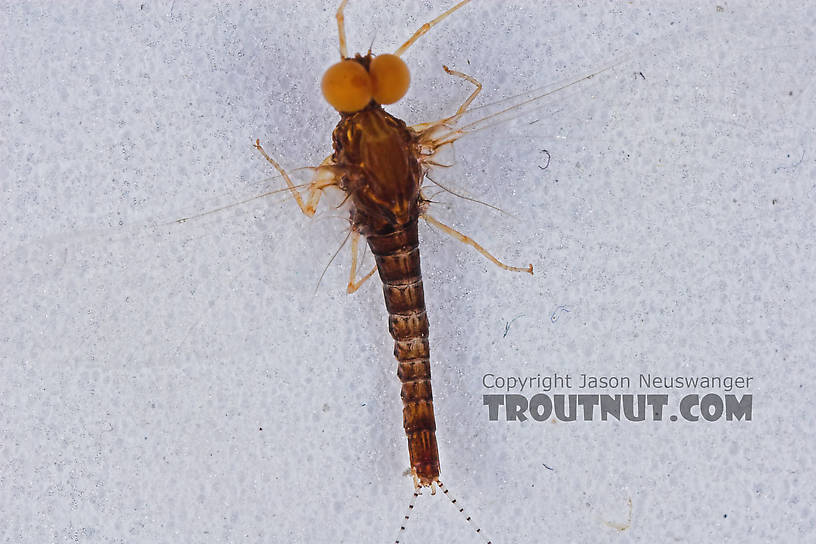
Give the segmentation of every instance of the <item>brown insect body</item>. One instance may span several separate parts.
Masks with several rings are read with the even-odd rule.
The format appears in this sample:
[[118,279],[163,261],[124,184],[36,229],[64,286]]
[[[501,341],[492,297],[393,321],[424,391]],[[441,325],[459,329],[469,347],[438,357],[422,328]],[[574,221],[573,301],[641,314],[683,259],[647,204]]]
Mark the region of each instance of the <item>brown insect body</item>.
[[[418,244],[417,220],[422,211],[423,201],[420,192],[424,171],[419,159],[417,136],[405,123],[384,111],[380,105],[372,101],[365,109],[351,114],[344,113],[333,133],[334,152],[331,163],[343,173],[338,185],[351,198],[351,228],[365,236],[374,256],[383,287],[385,302],[389,317],[389,330],[395,341],[394,354],[398,361],[398,376],[402,383],[403,416],[412,470],[421,485],[431,485],[440,476],[431,385],[428,333],[429,329],[425,305]],[[370,57],[358,56],[356,60],[365,66]]]
[[337,186],[346,193],[351,210],[352,263],[347,292],[352,293],[374,273],[373,269],[360,280],[356,280],[358,239],[365,236],[374,256],[383,287],[391,334],[395,341],[394,354],[398,361],[398,376],[402,382],[403,418],[415,486],[439,486],[447,496],[448,492],[439,480],[440,472],[430,374],[429,330],[421,272],[417,225],[420,215],[430,224],[463,243],[471,246],[496,265],[506,270],[533,274],[532,264],[522,268],[509,266],[500,261],[474,240],[426,214],[427,200],[422,197],[421,188],[427,169],[438,164],[433,160],[437,152],[467,133],[478,130],[481,123],[510,111],[514,106],[463,125],[457,124],[481,90],[481,84],[471,76],[443,67],[447,73],[470,82],[475,88],[454,115],[440,120],[411,127],[382,109],[381,104],[393,104],[408,91],[410,80],[408,68],[399,56],[431,28],[471,0],[462,0],[442,14],[419,28],[394,54],[347,56],[343,11],[347,0],[342,0],[336,14],[339,36],[341,61],[328,68],[320,82],[324,97],[342,116],[333,133],[333,154],[316,167],[305,197],[300,194],[286,171],[255,142],[255,147],[283,178],[302,212],[310,217],[314,215],[323,189]]

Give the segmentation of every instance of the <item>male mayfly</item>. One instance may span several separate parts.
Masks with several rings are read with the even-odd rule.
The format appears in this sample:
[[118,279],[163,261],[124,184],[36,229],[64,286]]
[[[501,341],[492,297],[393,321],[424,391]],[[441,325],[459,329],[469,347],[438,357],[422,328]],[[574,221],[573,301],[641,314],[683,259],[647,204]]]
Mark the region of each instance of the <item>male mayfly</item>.
[[[417,222],[419,217],[462,242],[472,246],[491,261],[506,270],[533,273],[532,265],[515,267],[504,264],[473,240],[427,214],[428,200],[420,188],[438,150],[464,134],[451,125],[465,113],[482,88],[481,84],[468,75],[445,68],[445,72],[473,83],[476,88],[453,115],[438,121],[412,127],[386,112],[382,106],[395,103],[406,94],[410,81],[409,69],[400,56],[433,26],[470,1],[463,0],[420,28],[392,54],[375,55],[370,51],[350,57],[347,51],[343,13],[347,0],[343,0],[336,13],[341,61],[328,68],[321,81],[324,98],[339,112],[341,119],[332,133],[333,153],[317,168],[304,198],[283,168],[265,152],[257,140],[255,146],[281,175],[304,214],[313,216],[323,190],[333,186],[343,191],[350,206],[352,261],[347,292],[353,293],[377,270],[382,282],[386,308],[389,316],[389,330],[395,342],[394,354],[398,362],[397,374],[402,383],[403,421],[408,443],[411,470],[416,488],[439,486],[447,495],[447,489],[441,484],[430,370],[429,334],[421,272]],[[357,249],[362,234],[375,258],[376,266],[361,279],[357,279]]]
[[[304,201],[286,171],[256,143],[256,147],[283,177],[304,215],[313,216],[322,191],[331,185],[341,189],[350,203],[352,263],[347,292],[354,292],[377,270],[382,281],[390,332],[395,341],[394,353],[398,363],[398,376],[402,383],[403,413],[412,473],[417,486],[431,486],[438,482],[440,470],[437,448],[431,387],[428,330],[420,263],[417,224],[420,217],[457,239],[472,246],[493,262],[506,270],[533,273],[532,266],[514,267],[504,264],[473,240],[430,216],[426,212],[428,201],[420,189],[438,148],[454,141],[459,135],[456,130],[448,130],[449,124],[463,114],[481,90],[481,84],[467,75],[445,68],[448,73],[475,83],[476,88],[454,115],[416,129],[386,112],[382,106],[395,103],[406,94],[410,81],[409,69],[400,56],[433,26],[471,0],[464,0],[420,28],[392,54],[348,56],[343,13],[347,0],[343,0],[337,12],[341,61],[328,68],[321,81],[324,98],[340,113],[341,118],[333,132],[333,154],[319,166]],[[365,237],[377,265],[362,279],[357,280],[357,250],[361,234]]]

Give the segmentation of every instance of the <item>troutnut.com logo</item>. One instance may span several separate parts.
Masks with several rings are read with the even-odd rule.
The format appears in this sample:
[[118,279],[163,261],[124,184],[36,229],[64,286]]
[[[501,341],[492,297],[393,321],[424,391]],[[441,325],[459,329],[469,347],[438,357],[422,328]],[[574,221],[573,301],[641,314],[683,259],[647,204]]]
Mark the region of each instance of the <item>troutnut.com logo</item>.
[[[752,421],[752,394],[746,392],[751,386],[753,376],[664,376],[642,373],[633,380],[630,376],[595,376],[582,373],[576,376],[556,373],[541,376],[504,376],[487,372],[482,378],[482,386],[491,392],[482,396],[490,421],[546,421],[554,419],[561,421],[661,421],[665,419],[672,421]],[[643,393],[632,393],[634,383]],[[598,389],[606,392],[595,393]]]

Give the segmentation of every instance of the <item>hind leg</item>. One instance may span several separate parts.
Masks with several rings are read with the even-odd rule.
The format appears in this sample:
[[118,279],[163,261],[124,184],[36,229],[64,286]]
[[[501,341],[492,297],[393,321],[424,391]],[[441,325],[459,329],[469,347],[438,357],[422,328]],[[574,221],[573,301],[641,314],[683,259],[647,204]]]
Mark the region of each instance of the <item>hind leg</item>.
[[351,233],[352,239],[351,249],[352,255],[352,261],[348,285],[347,286],[347,293],[351,294],[355,292],[372,276],[377,269],[376,264],[363,278],[358,281],[356,281],[358,263],[358,248],[360,235],[357,231]]
[[471,238],[457,231],[451,227],[439,221],[427,214],[421,216],[430,224],[438,228],[447,234],[465,244],[472,246],[486,258],[496,265],[508,271],[523,272],[533,275],[533,266],[531,264],[526,267],[516,267],[510,266],[500,261],[477,242]]

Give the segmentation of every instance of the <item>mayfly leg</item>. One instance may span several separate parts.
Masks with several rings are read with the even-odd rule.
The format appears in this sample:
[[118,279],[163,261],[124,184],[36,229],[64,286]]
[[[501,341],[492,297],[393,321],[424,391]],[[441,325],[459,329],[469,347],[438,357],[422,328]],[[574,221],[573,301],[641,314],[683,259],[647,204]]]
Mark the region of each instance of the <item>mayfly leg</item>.
[[339,45],[339,51],[342,60],[348,58],[347,43],[344,22],[344,9],[348,1],[349,0],[342,0],[336,12],[336,17],[338,29]]
[[[467,112],[470,105],[477,97],[482,90],[483,86],[478,80],[471,76],[461,72],[451,69],[447,66],[443,64],[443,70],[449,75],[463,79],[474,85],[475,88],[454,114],[433,122],[428,122],[412,125],[411,128],[421,134],[427,129],[431,128],[444,127],[446,123],[455,120]],[[449,141],[444,141],[440,143],[424,138],[430,142],[429,148],[434,150],[448,143],[453,143]]]
[[432,20],[424,24],[403,44],[394,52],[394,55],[400,56],[418,40],[422,36],[428,32],[431,28],[439,23],[451,14],[471,1],[469,0],[463,0]]
[[431,225],[436,227],[452,237],[463,243],[473,247],[486,258],[496,265],[508,271],[523,272],[533,275],[533,267],[531,263],[526,267],[518,267],[510,266],[502,262],[494,256],[476,241],[427,214],[422,214],[422,217]]
[[[423,159],[426,164],[436,165],[431,158],[439,148],[454,142],[458,137],[451,138],[433,139],[432,134],[436,128],[443,127],[449,122],[461,116],[468,111],[469,107],[482,90],[482,84],[473,77],[443,65],[443,69],[450,75],[466,80],[475,86],[474,90],[462,104],[453,115],[431,123],[426,123],[412,127],[415,130],[419,129],[420,134],[424,133],[427,137],[424,143],[430,151],[429,155]],[[430,224],[436,227],[457,240],[473,247],[486,258],[498,266],[508,271],[533,273],[532,263],[526,267],[518,267],[510,266],[502,262],[469,236],[463,234],[434,218],[426,213],[421,216]],[[453,194],[462,198],[471,199],[449,191]],[[492,208],[496,207],[487,205]]]
[[427,156],[423,160],[424,163],[432,166],[449,166],[440,163],[432,159],[441,148],[449,144],[453,144],[454,140],[443,138],[437,140],[433,139],[432,135],[435,130],[442,127],[446,128],[446,124],[456,119],[466,113],[470,105],[480,93],[482,89],[482,84],[473,77],[458,71],[453,70],[443,64],[443,69],[448,74],[466,80],[475,86],[475,88],[453,115],[444,118],[438,121],[413,125],[411,128],[421,134],[420,139],[426,149]]
[[[463,0],[432,20],[424,24],[403,44],[393,54],[399,57],[422,36],[428,32],[431,28],[439,23],[451,14],[471,1],[469,0]],[[344,10],[348,0],[342,0],[336,14],[336,19],[338,27],[339,49],[341,59],[348,59],[347,43],[345,29]]]
[[458,71],[452,70],[447,66],[443,64],[443,68],[446,73],[453,76],[461,78],[473,84],[476,88],[460,107],[458,109],[456,113],[448,119],[452,119],[461,115],[467,111],[467,109],[479,94],[482,89],[482,84],[473,77]]
[[347,293],[351,294],[357,291],[377,270],[377,264],[363,277],[358,281],[356,281],[358,261],[358,250],[360,234],[354,230],[351,234],[351,246],[352,260],[350,274],[347,289]]
[[306,202],[304,203],[303,199],[287,172],[273,159],[267,154],[260,144],[259,140],[256,140],[254,146],[273,167],[281,174],[302,212],[309,217],[314,216],[320,198],[323,191],[326,187],[333,186],[337,184],[336,180],[333,174],[329,177],[322,178],[320,173],[328,169],[330,171],[329,159],[324,160],[316,169],[315,175],[312,181],[308,186],[308,190]]

